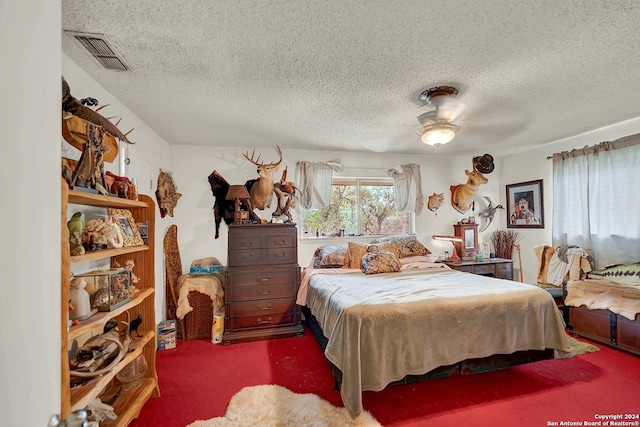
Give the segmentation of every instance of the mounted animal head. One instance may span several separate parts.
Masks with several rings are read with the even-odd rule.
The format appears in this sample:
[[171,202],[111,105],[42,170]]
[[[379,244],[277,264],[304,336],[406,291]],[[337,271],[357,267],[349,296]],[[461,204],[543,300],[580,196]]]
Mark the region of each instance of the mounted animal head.
[[428,199],[428,204],[427,206],[429,210],[434,211],[435,211],[440,207],[441,203],[444,199],[443,193],[436,193],[434,192]]
[[268,163],[260,162],[260,155],[255,159],[255,148],[249,158],[248,152],[242,155],[257,167],[258,179],[250,180],[245,183],[249,192],[252,209],[264,209],[270,207],[270,203],[273,191],[274,179],[273,181],[272,173],[277,171],[282,161],[282,154],[280,149],[277,145],[275,149],[280,159],[276,162]]
[[465,170],[465,174],[467,175],[467,183],[450,187],[451,193],[451,204],[458,212],[463,213],[467,211],[471,205],[480,185],[488,182],[488,179],[480,172],[474,169],[471,171]]
[[160,211],[161,218],[163,218],[167,215],[173,217],[174,209],[182,194],[178,192],[171,173],[160,170],[157,183],[156,197]]

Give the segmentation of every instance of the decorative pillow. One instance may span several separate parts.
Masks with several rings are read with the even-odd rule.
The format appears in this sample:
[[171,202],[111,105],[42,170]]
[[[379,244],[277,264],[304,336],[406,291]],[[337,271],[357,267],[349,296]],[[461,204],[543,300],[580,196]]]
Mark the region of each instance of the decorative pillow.
[[318,247],[316,250],[313,257],[313,268],[319,269],[320,268],[338,268],[349,267],[346,264],[347,244],[328,244]]
[[393,235],[379,238],[372,240],[370,244],[376,244],[388,242],[394,242],[399,248],[398,258],[403,258],[408,256],[427,255],[432,253],[422,244],[418,241],[415,235],[407,234],[401,234],[397,235]]
[[367,252],[362,258],[361,263],[362,268],[365,274],[373,274],[393,272],[397,272],[401,270],[401,264],[394,254],[388,251]]
[[370,245],[366,243],[352,242],[348,242],[348,248],[346,256],[345,267],[355,269],[361,269],[361,262],[363,257],[368,251]]
[[390,240],[382,243],[373,243],[369,245],[368,252],[381,251],[387,251],[392,253],[397,257],[395,258],[400,258],[400,254],[403,252],[403,248],[394,241]]

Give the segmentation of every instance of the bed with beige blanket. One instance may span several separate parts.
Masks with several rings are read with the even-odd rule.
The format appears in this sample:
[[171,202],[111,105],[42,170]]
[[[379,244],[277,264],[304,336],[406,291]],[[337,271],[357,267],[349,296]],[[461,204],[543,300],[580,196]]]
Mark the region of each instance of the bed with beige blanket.
[[422,375],[444,367],[446,374],[499,369],[516,364],[553,357],[553,349],[569,351],[564,322],[551,296],[545,291],[536,286],[455,271],[442,264],[426,262],[403,263],[399,272],[366,275],[361,270],[348,268],[324,269],[305,269],[298,299],[306,317],[320,327],[326,359],[337,369],[341,382],[340,390],[344,406],[356,417],[362,410],[362,391],[380,391],[391,383],[411,375]]

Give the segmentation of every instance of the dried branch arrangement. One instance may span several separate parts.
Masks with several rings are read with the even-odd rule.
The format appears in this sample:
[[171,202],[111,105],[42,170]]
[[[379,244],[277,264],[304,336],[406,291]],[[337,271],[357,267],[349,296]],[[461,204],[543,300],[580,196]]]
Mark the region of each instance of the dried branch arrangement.
[[505,230],[497,230],[489,234],[489,238],[492,244],[495,253],[498,258],[511,259],[514,246],[521,237],[517,231],[511,230],[503,231]]

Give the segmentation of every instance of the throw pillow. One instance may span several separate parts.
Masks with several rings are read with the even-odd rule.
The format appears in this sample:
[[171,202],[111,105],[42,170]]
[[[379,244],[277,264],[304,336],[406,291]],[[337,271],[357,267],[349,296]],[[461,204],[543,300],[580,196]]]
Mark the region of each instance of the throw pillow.
[[393,253],[386,251],[377,251],[373,252],[369,252],[364,255],[361,262],[363,270],[365,274],[375,274],[382,273],[397,272],[401,270],[401,266],[400,262]]
[[328,244],[318,247],[316,250],[313,257],[313,268],[319,269],[320,268],[339,268],[348,267],[345,264],[345,259],[347,251],[347,244]]
[[354,242],[348,242],[348,247],[345,264],[345,267],[355,269],[361,269],[361,262],[363,257],[367,252],[370,245],[366,243]]
[[427,255],[431,253],[422,243],[418,241],[415,235],[407,234],[401,234],[397,235],[392,235],[375,239],[370,243],[375,244],[382,243],[390,241],[395,243],[400,248],[398,257],[403,258],[408,256]]

